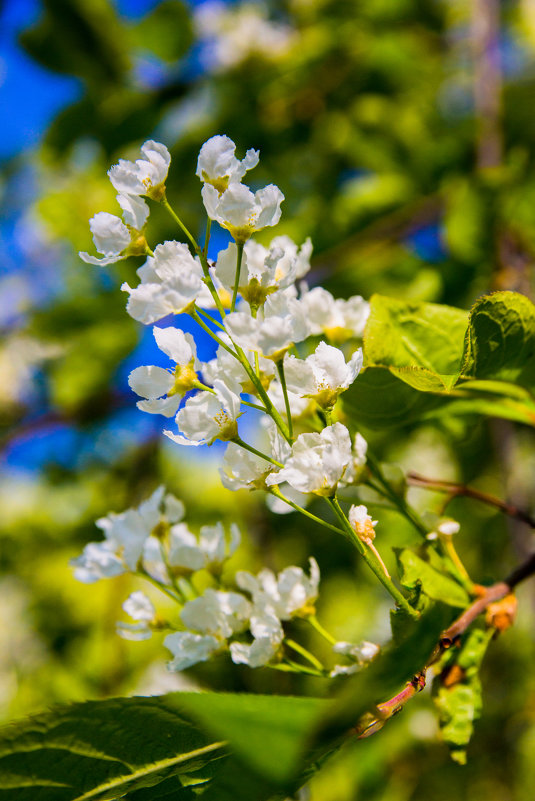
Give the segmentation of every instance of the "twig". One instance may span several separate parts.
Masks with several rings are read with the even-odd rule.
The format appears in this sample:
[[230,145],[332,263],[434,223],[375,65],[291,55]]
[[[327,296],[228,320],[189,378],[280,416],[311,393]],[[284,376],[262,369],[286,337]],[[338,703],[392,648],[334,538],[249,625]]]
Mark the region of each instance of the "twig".
[[437,645],[427,665],[406,684],[402,691],[388,700],[377,705],[374,713],[364,716],[352,731],[359,739],[370,736],[380,729],[388,719],[401,710],[405,703],[425,687],[426,675],[427,670],[454,642],[488,606],[510,594],[519,583],[535,574],[535,552],[528,559],[512,571],[507,578],[484,589],[482,595],[443,632]]
[[427,478],[411,471],[407,476],[407,480],[410,485],[434,491],[448,493],[452,498],[461,496],[475,499],[499,509],[509,516],[524,522],[535,529],[535,518],[526,511],[504,501],[496,497],[468,486],[448,481]]

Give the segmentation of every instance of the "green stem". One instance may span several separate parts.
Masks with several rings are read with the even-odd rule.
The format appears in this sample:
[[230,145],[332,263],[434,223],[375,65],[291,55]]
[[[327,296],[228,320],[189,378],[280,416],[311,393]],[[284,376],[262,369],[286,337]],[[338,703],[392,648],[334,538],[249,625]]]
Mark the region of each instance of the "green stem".
[[370,470],[381,486],[380,492],[391,501],[396,506],[398,510],[414,527],[425,539],[427,536],[428,530],[417,514],[397,492],[392,487],[389,481],[385,478],[378,462],[368,449],[367,456],[367,464]]
[[241,360],[233,350],[213,331],[209,327],[202,319],[199,314],[198,310],[195,307],[190,313],[191,315],[196,321],[217,343],[241,362]]
[[233,442],[246,450],[278,467],[282,468],[283,466],[281,463],[275,460],[271,457],[263,453],[256,449],[252,446],[246,443],[238,436],[237,436],[232,439]]
[[316,516],[283,495],[277,485],[269,486],[269,491],[276,497],[283,501],[297,511],[322,526],[344,536],[347,536],[345,532],[337,527]]
[[[225,316],[225,311],[221,301],[213,283],[209,270],[209,266],[207,256],[205,250],[201,249],[195,239],[168,202],[165,196],[160,201],[187,237],[196,255],[199,257],[205,278],[205,282],[213,298],[217,308],[220,313],[222,318]],[[209,232],[211,220],[208,220],[207,233]],[[205,248],[207,248],[207,242],[205,239]]]
[[320,624],[315,615],[306,617],[306,619],[313,628],[325,639],[332,645],[336,645],[337,641],[324,627]]
[[234,312],[236,304],[242,260],[243,255],[244,243],[237,243],[237,261],[235,278],[232,298],[230,311]]
[[161,591],[167,595],[171,598],[181,606],[183,605],[183,600],[180,598],[173,592],[160,583],[158,580],[153,578],[144,568],[140,568],[134,574],[149,581]]
[[326,677],[326,673],[318,671],[317,669],[307,667],[294,662],[288,659],[285,663],[272,664],[267,665],[269,668],[285,672],[302,673],[322,678]]
[[265,412],[270,415],[286,440],[291,446],[292,442],[288,429],[281,416],[277,411],[258,377],[249,362],[242,349],[233,342],[236,349],[236,356],[244,368],[251,381],[256,388],[260,397],[265,405]]
[[288,423],[288,430],[290,439],[293,443],[293,428],[291,412],[288,395],[284,370],[283,359],[276,362],[276,366],[283,393]]
[[368,550],[356,534],[340,506],[338,501],[335,496],[334,498],[326,498],[327,503],[334,511],[351,540],[372,571],[383,585],[395,601],[398,606],[402,608],[412,617],[417,619],[421,616],[414,608],[409,605],[406,599],[394,584],[391,578],[387,577],[380,562],[372,551]]
[[203,249],[203,255],[206,260],[207,258],[208,248],[210,239],[211,227],[211,222],[212,222],[210,218],[207,219],[207,224],[205,237],[205,241]]
[[295,641],[291,639],[286,638],[284,642],[286,646],[298,653],[318,670],[325,671],[324,665],[311,653],[305,648]]
[[202,315],[210,322],[222,330],[225,331],[225,329],[221,322],[220,322],[213,317],[207,312],[204,310],[197,307],[197,312]]
[[196,254],[200,257],[202,253],[202,251],[198,244],[188,229],[181,220],[173,209],[164,194],[164,196],[161,201],[161,203],[168,212],[179,226],[190,242]]

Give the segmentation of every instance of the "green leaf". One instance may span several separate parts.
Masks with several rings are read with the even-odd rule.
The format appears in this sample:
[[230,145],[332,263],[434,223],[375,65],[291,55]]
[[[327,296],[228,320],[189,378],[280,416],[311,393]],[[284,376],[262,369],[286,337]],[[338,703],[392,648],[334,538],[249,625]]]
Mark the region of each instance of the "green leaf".
[[513,292],[498,292],[480,299],[473,308],[465,335],[467,318],[465,312],[445,306],[425,303],[409,303],[377,295],[372,297],[370,318],[364,336],[364,369],[343,398],[344,407],[356,423],[375,429],[385,428],[448,415],[479,414],[513,420],[531,425],[535,425],[535,401],[530,393],[535,385],[535,307],[526,297]]
[[479,299],[472,309],[465,344],[461,377],[465,379],[469,378],[497,380],[517,384],[529,390],[535,390],[535,306],[528,298],[518,293],[505,291],[485,296]]
[[227,740],[230,744],[233,753],[246,763],[257,773],[274,783],[283,783],[293,775],[302,755],[305,738],[312,725],[324,711],[328,702],[323,699],[301,697],[256,695],[249,694],[181,693],[174,696],[181,711],[185,712],[215,738]]
[[[416,379],[411,373],[415,368],[424,373],[417,388],[427,391],[448,388],[459,372],[468,317],[466,312],[449,306],[427,303],[412,303],[374,294],[370,302],[370,314],[364,337],[365,366],[380,366],[395,368],[397,376],[413,386]],[[401,368],[409,368],[405,374]]]
[[413,589],[421,585],[422,591],[430,598],[447,604],[451,606],[465,608],[470,602],[469,596],[462,586],[454,579],[445,574],[443,570],[438,570],[425,560],[409,549],[395,549],[400,566],[401,574],[401,581],[404,587]]
[[[51,711],[0,729],[0,801],[100,801],[114,799],[144,787],[151,787],[174,777],[195,772],[212,761],[220,759],[225,752],[224,744],[208,737],[180,714],[175,703],[162,698],[127,698],[77,704]],[[177,801],[189,798],[188,794],[180,790]],[[177,781],[176,793],[181,787]]]
[[[494,633],[493,629],[473,628],[466,636],[460,650],[452,649],[446,653],[441,663],[442,671],[433,684],[433,696],[439,712],[439,720],[443,738],[449,744],[453,760],[463,765],[466,761],[466,747],[472,737],[475,720],[480,717],[482,706],[482,691],[479,673],[481,664]],[[453,684],[447,681],[453,677]],[[456,671],[456,675],[451,671]]]

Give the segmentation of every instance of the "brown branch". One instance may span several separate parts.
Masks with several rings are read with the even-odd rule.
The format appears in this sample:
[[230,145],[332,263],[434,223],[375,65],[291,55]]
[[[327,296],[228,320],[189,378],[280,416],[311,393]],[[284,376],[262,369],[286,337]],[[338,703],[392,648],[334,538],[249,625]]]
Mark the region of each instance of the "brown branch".
[[494,584],[487,588],[482,588],[482,595],[467,609],[443,632],[437,645],[428,663],[421,672],[415,675],[405,686],[402,691],[390,699],[377,705],[374,713],[365,715],[351,732],[360,739],[368,737],[380,730],[388,719],[401,710],[406,703],[425,687],[427,669],[462,635],[475,619],[493,603],[500,600],[510,594],[519,583],[535,574],[535,552],[526,561],[513,570],[505,580]]
[[492,506],[503,512],[507,515],[523,522],[535,529],[535,518],[526,511],[504,501],[491,495],[465,485],[459,484],[453,482],[427,478],[411,471],[407,476],[407,480],[410,485],[438,492],[443,492],[450,495],[452,499],[461,496],[471,498]]

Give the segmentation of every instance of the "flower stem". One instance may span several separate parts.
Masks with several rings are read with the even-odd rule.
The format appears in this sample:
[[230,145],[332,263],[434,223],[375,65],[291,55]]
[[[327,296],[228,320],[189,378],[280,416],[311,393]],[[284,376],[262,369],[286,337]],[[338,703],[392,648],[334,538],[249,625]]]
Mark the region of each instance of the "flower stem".
[[206,319],[217,327],[224,331],[225,331],[224,327],[221,322],[220,322],[213,317],[207,312],[204,310],[197,307],[197,312],[205,317]]
[[231,440],[236,444],[248,451],[261,458],[273,464],[278,467],[284,467],[281,463],[275,460],[271,457],[261,452],[242,440],[238,435]]
[[269,492],[290,506],[294,509],[315,522],[324,527],[334,531],[339,534],[347,536],[344,531],[311,513],[288,498],[282,494],[278,486],[274,485],[274,486],[269,487]]
[[305,659],[311,664],[319,670],[325,671],[324,665],[311,653],[305,648],[295,641],[291,639],[285,638],[285,645],[301,655]]
[[165,195],[161,200],[161,203],[168,212],[179,226],[190,242],[196,254],[200,256],[202,253],[201,249],[196,241],[188,229],[181,220],[171,206],[168,201]]
[[236,358],[241,361],[235,352],[213,331],[209,327],[202,319],[199,314],[198,310],[195,307],[190,313],[191,315],[202,328],[222,347],[228,352],[232,354]]
[[239,283],[241,268],[243,254],[244,244],[242,243],[237,243],[237,261],[235,278],[232,298],[230,311],[234,313],[237,298]]
[[354,531],[352,527],[340,506],[338,501],[335,496],[334,498],[326,498],[326,501],[336,514],[347,534],[368,565],[395,601],[398,606],[402,608],[412,617],[417,619],[421,616],[414,608],[409,605],[406,599],[394,584],[391,578],[386,575],[380,561],[377,558],[374,553],[369,551]]
[[332,645],[335,645],[337,641],[324,627],[320,624],[315,615],[310,615],[306,619],[309,623],[320,635]]
[[205,259],[207,259],[208,248],[210,239],[211,227],[211,222],[212,222],[210,218],[208,218],[207,221],[206,232],[205,237],[205,241],[203,249],[203,254]]
[[283,359],[276,362],[276,366],[283,393],[288,423],[288,430],[290,439],[293,443],[293,429],[292,418],[288,395],[284,370]]
[[156,579],[151,576],[144,568],[143,568],[137,570],[134,574],[149,581],[161,591],[167,595],[171,598],[181,606],[183,605],[183,600],[179,597],[172,591],[167,588]]

